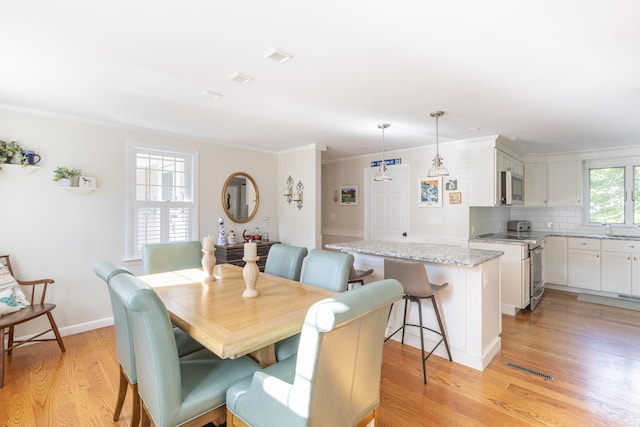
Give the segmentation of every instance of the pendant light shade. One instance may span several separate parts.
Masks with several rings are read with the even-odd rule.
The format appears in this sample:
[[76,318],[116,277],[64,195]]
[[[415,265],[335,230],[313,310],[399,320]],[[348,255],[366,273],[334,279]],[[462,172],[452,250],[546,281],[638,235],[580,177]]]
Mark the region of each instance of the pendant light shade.
[[444,111],[436,111],[429,114],[436,119],[436,154],[433,160],[433,166],[428,172],[428,177],[448,176],[449,172],[446,167],[443,166],[443,159],[439,152],[438,118],[443,115],[444,115]]
[[387,167],[385,162],[384,145],[384,134],[386,128],[390,127],[390,124],[384,123],[378,125],[378,128],[382,130],[382,157],[380,167],[374,178],[374,181],[391,181],[392,179],[390,175],[387,170]]

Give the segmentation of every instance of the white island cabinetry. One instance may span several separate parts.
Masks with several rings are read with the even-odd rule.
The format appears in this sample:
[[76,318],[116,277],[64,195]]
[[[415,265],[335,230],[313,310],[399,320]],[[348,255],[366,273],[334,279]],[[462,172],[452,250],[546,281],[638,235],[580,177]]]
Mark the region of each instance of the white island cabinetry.
[[[388,257],[424,262],[430,281],[436,284],[447,282],[448,286],[437,292],[436,296],[447,335],[453,361],[478,370],[484,370],[501,348],[501,329],[502,325],[500,287],[500,264],[502,252],[480,250],[450,246],[403,242],[393,242],[369,240],[325,245],[329,248],[354,254],[355,265],[363,269],[373,268],[372,280],[380,280],[384,278],[384,259]],[[402,323],[402,304],[396,304],[387,327],[387,333],[397,329]],[[407,328],[405,338],[405,343],[420,349],[419,333],[417,328]],[[433,329],[437,329],[431,304],[424,304],[422,309],[425,324]],[[418,313],[415,304],[409,304],[408,316],[411,323],[418,324]],[[439,346],[434,354],[447,358],[443,346]],[[431,340],[431,336],[425,336],[425,340]]]

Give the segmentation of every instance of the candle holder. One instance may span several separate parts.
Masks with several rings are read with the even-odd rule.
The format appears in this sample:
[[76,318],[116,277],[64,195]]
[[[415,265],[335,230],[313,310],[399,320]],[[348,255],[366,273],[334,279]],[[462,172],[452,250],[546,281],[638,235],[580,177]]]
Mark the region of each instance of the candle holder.
[[216,277],[213,275],[213,271],[216,264],[216,259],[214,254],[215,248],[211,249],[202,249],[203,255],[202,260],[202,264],[203,270],[208,274],[204,277],[203,282],[215,281]]
[[243,257],[243,261],[245,261],[245,265],[243,269],[243,277],[245,281],[246,287],[245,291],[243,292],[242,296],[248,298],[253,298],[259,296],[259,291],[257,291],[255,286],[256,284],[259,272],[259,268],[257,265],[257,261],[260,257],[250,258]]

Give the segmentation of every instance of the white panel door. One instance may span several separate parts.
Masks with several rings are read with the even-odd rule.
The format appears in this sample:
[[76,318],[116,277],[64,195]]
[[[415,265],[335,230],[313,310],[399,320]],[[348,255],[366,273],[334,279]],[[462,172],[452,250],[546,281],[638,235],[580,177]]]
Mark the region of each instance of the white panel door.
[[392,177],[392,181],[382,181],[378,182],[373,180],[378,168],[371,168],[366,170],[365,177],[367,181],[364,187],[368,190],[366,195],[367,205],[367,211],[365,215],[365,228],[368,232],[368,239],[395,241],[403,239],[403,233],[409,234],[409,220],[410,170],[409,165],[389,166],[389,171]]

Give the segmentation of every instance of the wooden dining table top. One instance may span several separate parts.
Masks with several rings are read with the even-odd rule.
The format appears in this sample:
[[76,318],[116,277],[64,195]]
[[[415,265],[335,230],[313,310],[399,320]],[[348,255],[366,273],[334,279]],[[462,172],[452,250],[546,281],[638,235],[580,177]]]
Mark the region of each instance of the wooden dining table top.
[[145,275],[139,278],[153,288],[165,305],[174,324],[221,358],[235,358],[252,353],[262,366],[267,366],[275,361],[274,343],[300,332],[308,309],[316,302],[336,294],[336,292],[260,272],[255,287],[261,294],[253,299],[241,296],[246,287],[241,267],[230,264],[217,264],[214,269],[215,281],[202,282],[206,275],[201,268],[197,268]]

